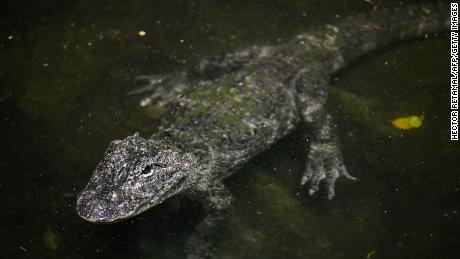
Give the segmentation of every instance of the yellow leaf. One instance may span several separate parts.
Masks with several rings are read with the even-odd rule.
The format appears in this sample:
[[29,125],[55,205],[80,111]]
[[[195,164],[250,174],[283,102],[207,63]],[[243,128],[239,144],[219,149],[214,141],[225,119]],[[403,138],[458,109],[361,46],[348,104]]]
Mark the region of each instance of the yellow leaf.
[[395,127],[402,130],[407,130],[421,127],[423,122],[424,117],[422,114],[421,116],[413,115],[414,116],[410,116],[397,118],[391,121],[391,124]]
[[58,250],[59,246],[59,241],[58,237],[54,231],[48,225],[48,228],[46,232],[44,234],[42,238],[42,240],[44,243],[45,247],[46,247],[51,250],[55,251]]

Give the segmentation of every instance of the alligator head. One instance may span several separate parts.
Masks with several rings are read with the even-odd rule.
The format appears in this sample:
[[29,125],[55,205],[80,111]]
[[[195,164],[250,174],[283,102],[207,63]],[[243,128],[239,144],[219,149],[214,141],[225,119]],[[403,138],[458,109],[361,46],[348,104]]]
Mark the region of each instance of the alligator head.
[[77,199],[77,212],[82,218],[91,222],[107,223],[116,221],[134,216],[160,203],[183,189],[191,169],[196,160],[193,156],[181,150],[164,139],[144,139],[137,133],[122,140],[114,140],[106,150],[104,159],[97,166],[89,182]]

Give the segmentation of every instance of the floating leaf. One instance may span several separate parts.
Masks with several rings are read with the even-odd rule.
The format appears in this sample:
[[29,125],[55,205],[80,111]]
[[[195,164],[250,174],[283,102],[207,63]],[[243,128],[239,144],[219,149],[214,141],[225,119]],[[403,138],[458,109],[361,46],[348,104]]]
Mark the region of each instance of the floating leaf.
[[424,116],[420,116],[412,115],[414,116],[410,116],[397,118],[391,121],[391,124],[395,127],[402,130],[408,130],[413,128],[417,128],[421,127],[423,122]]
[[58,237],[54,231],[48,225],[48,228],[46,232],[44,234],[42,238],[42,240],[44,243],[45,247],[46,247],[51,250],[55,251],[58,250],[59,246],[59,241]]

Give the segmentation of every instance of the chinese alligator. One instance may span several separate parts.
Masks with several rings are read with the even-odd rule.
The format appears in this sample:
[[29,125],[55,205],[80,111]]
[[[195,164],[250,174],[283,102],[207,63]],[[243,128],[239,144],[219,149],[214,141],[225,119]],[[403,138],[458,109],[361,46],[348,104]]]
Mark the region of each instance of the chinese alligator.
[[[222,179],[234,174],[235,169],[292,131],[301,121],[312,127],[310,149],[304,173],[300,180],[301,186],[307,183],[310,195],[318,191],[321,182],[325,183],[328,199],[334,196],[334,185],[339,176],[354,180],[344,166],[333,119],[324,108],[327,97],[330,75],[364,54],[386,45],[413,38],[424,38],[449,29],[449,7],[441,4],[429,4],[417,6],[405,6],[390,10],[382,9],[344,19],[335,26],[327,25],[322,29],[297,35],[292,40],[277,46],[252,47],[216,58],[208,58],[186,71],[162,77],[150,76],[143,78],[149,82],[147,86],[133,93],[150,91],[150,95],[142,101],[142,105],[158,102],[158,97],[169,102],[169,110],[165,115],[157,132],[145,139],[137,133],[122,140],[115,140],[111,142],[89,182],[77,199],[77,212],[82,218],[91,222],[108,223],[132,217],[179,193],[187,194],[203,203],[207,216],[197,225],[195,234],[191,238],[186,247],[188,257],[212,257],[211,235],[225,219],[232,202],[232,197],[222,183]],[[160,92],[170,88],[170,95]]]

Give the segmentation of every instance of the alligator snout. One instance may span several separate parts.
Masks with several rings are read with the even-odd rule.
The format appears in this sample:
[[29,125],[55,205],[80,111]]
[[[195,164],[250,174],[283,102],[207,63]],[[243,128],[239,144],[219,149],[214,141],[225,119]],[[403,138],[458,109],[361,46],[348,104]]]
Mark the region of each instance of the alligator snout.
[[79,199],[77,202],[77,212],[80,217],[88,221],[98,223],[106,223],[113,222],[117,218],[114,214],[117,212],[111,208],[110,203],[102,199],[98,199],[88,200]]
[[109,205],[106,201],[102,200],[90,200],[85,202],[81,199],[80,198],[77,202],[77,212],[79,216],[86,220],[93,222],[106,222],[110,221]]

